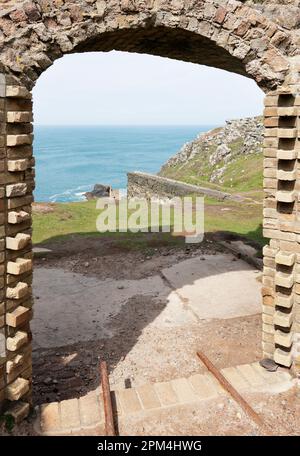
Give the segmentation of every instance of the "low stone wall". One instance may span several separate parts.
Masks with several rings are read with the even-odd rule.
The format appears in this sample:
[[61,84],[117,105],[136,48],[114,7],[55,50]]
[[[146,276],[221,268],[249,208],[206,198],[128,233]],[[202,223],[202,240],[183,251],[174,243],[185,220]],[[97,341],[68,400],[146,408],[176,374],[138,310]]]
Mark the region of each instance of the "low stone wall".
[[234,200],[241,200],[242,198],[231,194],[211,189],[185,183],[171,179],[159,176],[141,172],[131,172],[127,174],[128,178],[127,191],[129,197],[142,197],[146,198],[157,197],[167,197],[184,196],[192,194],[203,195],[209,196],[221,200],[229,199]]

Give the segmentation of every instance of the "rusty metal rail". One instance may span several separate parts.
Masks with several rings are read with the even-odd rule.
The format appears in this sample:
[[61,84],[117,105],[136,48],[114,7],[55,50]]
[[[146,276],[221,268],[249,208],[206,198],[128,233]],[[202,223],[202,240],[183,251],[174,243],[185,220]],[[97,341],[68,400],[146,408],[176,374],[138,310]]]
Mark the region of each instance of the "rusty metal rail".
[[232,397],[242,408],[247,415],[261,428],[263,429],[266,434],[270,435],[270,429],[262,419],[257,413],[250,405],[228,381],[224,376],[214,365],[207,357],[206,355],[201,352],[197,352],[197,355],[202,362],[213,375],[221,385]]
[[103,394],[104,409],[105,419],[105,430],[106,436],[116,436],[116,432],[114,422],[112,403],[110,387],[108,374],[107,365],[105,361],[100,362],[100,376]]

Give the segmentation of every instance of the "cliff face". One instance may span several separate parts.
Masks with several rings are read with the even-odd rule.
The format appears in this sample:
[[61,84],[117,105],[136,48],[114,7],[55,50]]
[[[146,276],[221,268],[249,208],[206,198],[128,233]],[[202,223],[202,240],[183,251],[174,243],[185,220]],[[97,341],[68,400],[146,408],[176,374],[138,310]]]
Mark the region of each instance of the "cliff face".
[[230,189],[247,189],[246,185],[251,189],[262,188],[262,155],[263,127],[261,118],[257,117],[227,121],[224,127],[215,129],[205,133],[201,134],[193,141],[184,145],[181,150],[167,161],[160,170],[159,175],[179,180],[193,184],[202,185],[206,183],[224,187]]

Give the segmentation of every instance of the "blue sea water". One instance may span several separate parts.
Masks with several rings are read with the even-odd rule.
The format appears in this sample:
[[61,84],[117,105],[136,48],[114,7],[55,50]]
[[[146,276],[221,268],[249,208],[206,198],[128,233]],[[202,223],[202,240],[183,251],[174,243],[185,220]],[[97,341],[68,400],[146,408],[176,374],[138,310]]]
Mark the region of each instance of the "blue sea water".
[[92,189],[95,183],[100,183],[110,185],[114,188],[127,188],[127,178],[126,173],[130,171],[158,172],[163,163],[180,149],[184,143],[193,139],[201,132],[209,130],[212,126],[179,126],[139,127],[69,126],[35,126],[34,152],[36,159],[36,180],[35,201],[44,202],[62,202],[79,201],[85,199],[83,193]]

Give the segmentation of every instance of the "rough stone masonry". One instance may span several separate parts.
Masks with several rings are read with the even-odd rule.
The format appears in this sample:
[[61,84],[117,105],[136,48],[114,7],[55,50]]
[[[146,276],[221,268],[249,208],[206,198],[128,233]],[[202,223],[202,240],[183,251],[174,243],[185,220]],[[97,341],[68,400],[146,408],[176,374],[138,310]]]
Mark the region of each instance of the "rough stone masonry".
[[252,78],[266,93],[264,117],[265,128],[264,151],[264,234],[271,240],[264,250],[263,307],[262,335],[264,355],[289,368],[300,369],[300,229],[299,208],[300,164],[299,127],[300,105],[299,18],[297,1],[261,2],[226,0],[25,0],[0,0],[0,261],[0,404],[2,409],[13,416],[17,422],[28,414],[31,404],[31,381],[32,377],[30,321],[32,317],[32,290],[31,202],[34,185],[34,160],[32,156],[33,135],[31,90],[40,75],[57,59],[68,53],[119,50],[157,55],[220,68]]

